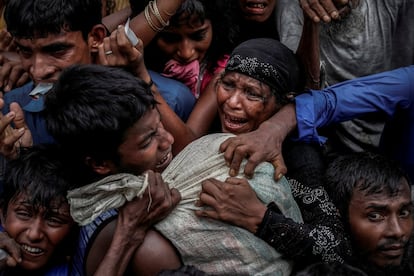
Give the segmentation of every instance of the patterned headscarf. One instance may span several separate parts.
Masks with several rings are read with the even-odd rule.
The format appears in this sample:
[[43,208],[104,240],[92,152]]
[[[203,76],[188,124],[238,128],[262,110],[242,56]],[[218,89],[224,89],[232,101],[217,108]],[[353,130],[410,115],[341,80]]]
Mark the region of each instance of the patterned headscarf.
[[234,49],[226,66],[225,72],[237,72],[247,75],[268,85],[279,94],[283,95],[289,92],[301,90],[303,87],[303,79],[300,65],[294,53],[280,42],[276,40],[268,38],[258,38],[249,40],[242,43]]

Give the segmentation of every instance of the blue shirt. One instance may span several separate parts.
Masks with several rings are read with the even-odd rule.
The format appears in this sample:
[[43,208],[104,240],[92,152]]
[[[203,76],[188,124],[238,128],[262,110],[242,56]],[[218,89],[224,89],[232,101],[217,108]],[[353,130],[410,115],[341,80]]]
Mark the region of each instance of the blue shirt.
[[381,139],[381,148],[388,156],[399,161],[414,182],[414,65],[355,79],[333,85],[323,90],[311,90],[300,95],[295,98],[299,140],[324,143],[327,138],[319,136],[317,129],[327,125],[352,119],[367,114],[382,111],[389,115],[389,120],[386,124]]
[[[23,108],[26,123],[31,132],[33,139],[33,144],[48,143],[54,143],[53,137],[48,133],[45,120],[42,113],[44,109],[44,96],[39,94],[37,98],[30,95],[30,93],[34,87],[33,81],[29,83],[6,93],[4,97],[5,105],[3,109],[3,113],[6,114],[10,111],[9,108],[10,103],[16,102]],[[150,74],[154,82],[157,86],[161,94],[169,105],[182,120],[186,121],[195,103],[195,99],[188,88],[183,84],[174,80],[166,78],[157,73],[151,71]]]
[[21,107],[23,109],[26,123],[31,132],[33,139],[33,144],[48,143],[54,143],[54,139],[48,132],[46,129],[46,123],[44,117],[41,113],[44,108],[44,98],[41,94],[36,98],[29,95],[34,88],[33,81],[23,86],[15,89],[5,94],[4,99],[5,105],[3,109],[3,113],[5,114],[9,112],[9,105],[13,102],[17,102]]

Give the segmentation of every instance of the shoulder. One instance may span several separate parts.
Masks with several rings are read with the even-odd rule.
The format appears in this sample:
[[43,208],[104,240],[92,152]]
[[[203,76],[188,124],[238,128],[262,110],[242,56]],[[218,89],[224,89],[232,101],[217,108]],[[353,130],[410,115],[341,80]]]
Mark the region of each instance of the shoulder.
[[30,99],[29,93],[33,88],[33,82],[30,82],[26,84],[25,85],[14,89],[9,92],[5,93],[4,98],[5,103],[9,103],[14,102],[22,103],[22,102],[26,103],[28,99]]

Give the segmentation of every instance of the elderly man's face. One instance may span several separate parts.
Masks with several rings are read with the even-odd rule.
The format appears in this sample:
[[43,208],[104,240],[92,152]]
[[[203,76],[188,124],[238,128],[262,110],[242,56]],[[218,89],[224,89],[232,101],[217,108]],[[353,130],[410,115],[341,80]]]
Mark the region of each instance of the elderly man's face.
[[354,241],[354,245],[356,250],[367,258],[371,262],[381,267],[392,266],[398,266],[401,262],[413,229],[413,223],[411,193],[409,186],[406,180],[402,178],[400,191],[395,195],[390,195],[385,192],[367,195],[366,192],[355,189],[349,205],[349,220],[351,235]]

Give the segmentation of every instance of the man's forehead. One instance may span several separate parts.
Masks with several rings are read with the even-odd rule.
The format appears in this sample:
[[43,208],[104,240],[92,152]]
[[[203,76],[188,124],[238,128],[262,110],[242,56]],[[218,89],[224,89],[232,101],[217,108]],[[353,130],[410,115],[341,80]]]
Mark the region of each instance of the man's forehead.
[[351,201],[357,202],[364,205],[378,204],[379,205],[389,205],[393,203],[406,204],[412,204],[411,189],[406,185],[401,184],[396,191],[391,193],[387,188],[377,192],[370,192],[366,190],[363,190],[356,188],[353,193]]
[[79,39],[83,40],[82,33],[81,31],[63,31],[59,33],[49,33],[45,35],[38,36],[34,35],[36,36],[29,38],[20,38],[16,37],[15,39],[17,44],[23,46],[28,46],[32,45],[45,46],[52,44],[72,43],[74,42],[79,43]]

